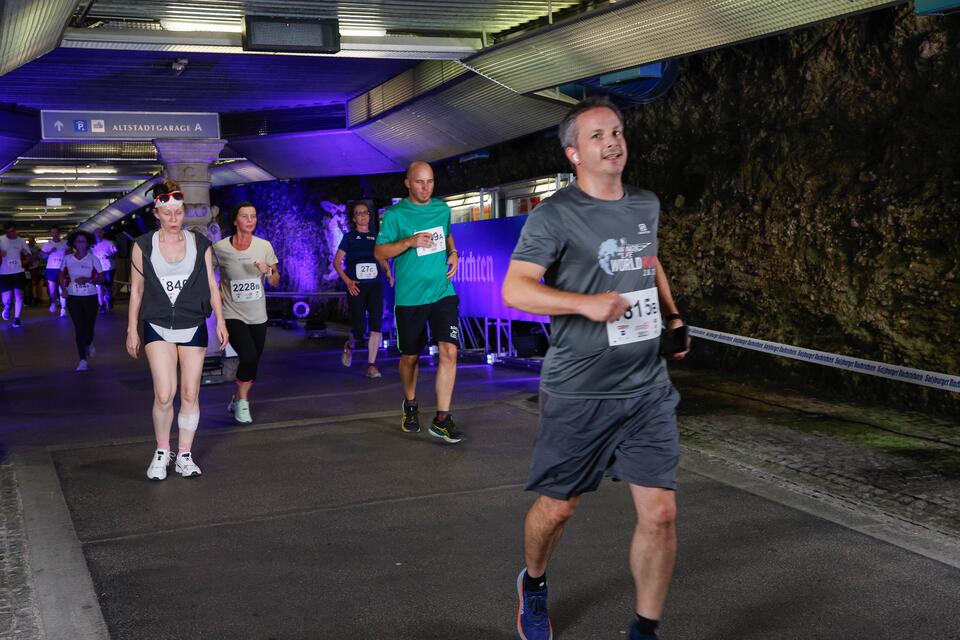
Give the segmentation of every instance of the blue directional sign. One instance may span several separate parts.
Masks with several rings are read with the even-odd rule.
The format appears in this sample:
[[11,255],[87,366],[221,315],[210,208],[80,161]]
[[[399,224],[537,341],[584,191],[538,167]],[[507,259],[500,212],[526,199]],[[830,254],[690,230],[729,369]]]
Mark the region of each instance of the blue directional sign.
[[215,113],[168,113],[71,111],[45,110],[41,112],[42,136],[43,140],[146,140],[176,138],[199,138],[216,139],[220,137],[219,115]]

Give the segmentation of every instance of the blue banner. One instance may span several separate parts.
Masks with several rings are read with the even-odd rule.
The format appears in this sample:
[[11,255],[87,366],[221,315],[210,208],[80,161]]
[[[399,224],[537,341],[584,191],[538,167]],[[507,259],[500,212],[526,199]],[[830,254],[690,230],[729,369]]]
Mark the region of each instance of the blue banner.
[[549,317],[530,314],[507,307],[503,302],[501,289],[513,251],[527,216],[458,223],[450,226],[459,257],[459,269],[452,281],[460,300],[459,311],[461,316],[496,318],[507,320],[518,320],[538,322],[549,322]]

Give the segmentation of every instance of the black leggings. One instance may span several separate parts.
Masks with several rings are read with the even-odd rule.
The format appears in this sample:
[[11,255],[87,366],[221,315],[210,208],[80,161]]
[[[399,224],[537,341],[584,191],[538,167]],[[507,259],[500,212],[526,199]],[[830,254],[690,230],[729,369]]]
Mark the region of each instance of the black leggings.
[[77,349],[80,359],[87,359],[87,350],[94,337],[94,329],[99,306],[97,296],[93,295],[77,296],[69,295],[66,302],[68,311],[75,328]]
[[[378,280],[369,285],[363,284],[359,285],[359,293],[356,297],[348,294],[348,305],[351,313],[353,326],[353,334],[356,341],[363,341],[368,323],[370,332],[381,332],[383,309],[383,288]],[[365,316],[369,313],[369,319]]]
[[256,378],[259,360],[264,349],[267,327],[266,323],[252,325],[236,319],[225,319],[230,343],[239,356],[239,364],[236,379],[241,382],[253,382]]

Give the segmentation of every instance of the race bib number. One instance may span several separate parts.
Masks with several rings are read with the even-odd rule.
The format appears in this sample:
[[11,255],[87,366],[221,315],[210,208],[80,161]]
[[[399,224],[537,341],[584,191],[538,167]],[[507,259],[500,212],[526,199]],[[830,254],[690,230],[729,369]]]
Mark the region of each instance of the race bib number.
[[420,256],[428,255],[440,252],[445,250],[445,238],[444,231],[442,226],[438,226],[433,228],[415,232],[416,234],[423,233],[430,234],[432,243],[430,247],[417,247],[417,255]]
[[231,281],[230,285],[232,298],[234,302],[248,302],[258,300],[263,297],[263,290],[262,283],[260,278],[243,279]]
[[378,268],[376,263],[358,263],[356,266],[356,275],[358,280],[369,280],[376,279],[378,275]]
[[72,283],[73,289],[73,294],[79,296],[92,295],[96,292],[94,284],[86,283],[81,284],[74,282]]
[[656,286],[649,289],[620,294],[632,304],[625,314],[615,321],[607,323],[608,342],[610,346],[614,346],[650,340],[659,337],[661,330],[661,318],[658,300],[658,292]]
[[189,276],[184,277],[160,277],[161,284],[171,303],[174,303],[182,290]]

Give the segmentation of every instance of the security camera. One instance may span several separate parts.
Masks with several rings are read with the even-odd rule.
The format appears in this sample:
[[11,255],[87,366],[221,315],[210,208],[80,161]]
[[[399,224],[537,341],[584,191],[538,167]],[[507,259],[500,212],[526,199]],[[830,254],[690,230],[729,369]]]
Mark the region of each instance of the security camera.
[[186,70],[189,60],[185,58],[181,58],[174,61],[171,65],[172,72],[175,76],[179,76]]

